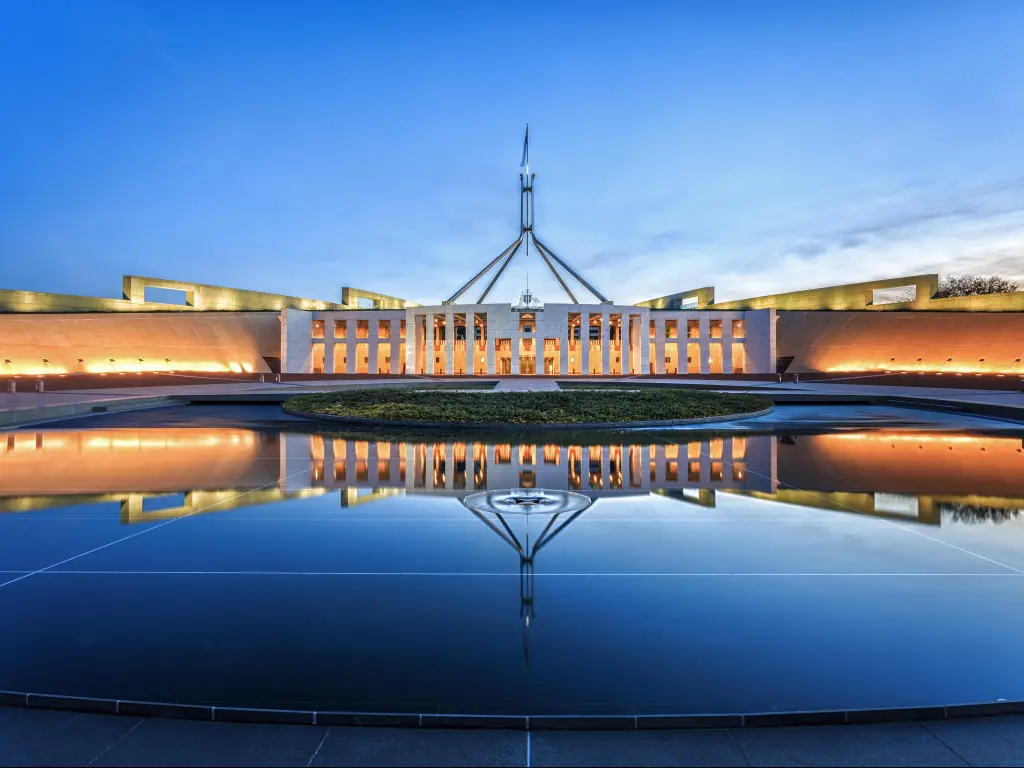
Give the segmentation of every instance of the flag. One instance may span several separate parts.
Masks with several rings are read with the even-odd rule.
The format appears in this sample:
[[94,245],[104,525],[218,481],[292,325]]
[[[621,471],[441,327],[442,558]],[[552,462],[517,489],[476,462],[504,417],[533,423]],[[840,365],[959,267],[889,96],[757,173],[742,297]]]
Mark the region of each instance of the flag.
[[520,167],[526,168],[528,173],[528,142],[529,138],[528,133],[528,125],[527,123],[525,136],[524,141],[523,153]]

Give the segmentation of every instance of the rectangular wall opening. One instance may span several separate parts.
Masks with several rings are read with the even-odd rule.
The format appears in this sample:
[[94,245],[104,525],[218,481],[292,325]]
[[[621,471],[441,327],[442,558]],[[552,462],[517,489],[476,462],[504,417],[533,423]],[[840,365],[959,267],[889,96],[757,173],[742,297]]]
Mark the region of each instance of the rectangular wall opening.
[[745,366],[744,344],[741,342],[734,342],[732,345],[732,368],[734,374],[743,374]]
[[175,289],[144,286],[144,302],[168,304],[183,306],[188,306],[188,291],[181,289]]
[[495,339],[495,375],[511,375],[512,338]]
[[560,371],[560,340],[556,338],[546,338],[544,341],[544,375],[559,375]]
[[909,285],[880,289],[874,289],[871,293],[871,305],[880,305],[915,301],[917,297],[917,285]]
[[700,374],[700,347],[699,343],[687,343],[687,367],[686,369],[688,374]]
[[722,344],[718,343],[713,343],[709,345],[708,372],[712,374],[720,374],[723,372],[722,351]]
[[674,341],[670,342],[666,341],[664,346],[665,352],[665,374],[670,375],[674,375],[678,374],[678,343]]

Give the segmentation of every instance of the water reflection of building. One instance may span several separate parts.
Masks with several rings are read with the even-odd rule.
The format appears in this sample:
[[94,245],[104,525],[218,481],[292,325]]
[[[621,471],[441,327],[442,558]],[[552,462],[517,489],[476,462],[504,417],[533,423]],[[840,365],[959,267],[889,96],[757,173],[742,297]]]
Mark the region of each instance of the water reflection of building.
[[[304,460],[310,463],[308,478],[300,470],[289,480],[303,487],[347,488],[353,486],[460,495],[473,491],[507,488],[543,488],[584,492],[590,496],[706,488],[772,491],[774,471],[774,439],[769,436],[706,438],[683,444],[559,445],[555,444],[458,442],[375,442],[290,435],[284,439],[299,468]],[[306,439],[309,446],[308,458],[302,455]]]
[[797,505],[939,524],[944,517],[1002,520],[1024,509],[1024,444],[1021,438],[954,434],[877,431],[869,432],[782,436],[777,442],[778,488],[769,497],[755,491],[745,491],[749,495]]
[[354,440],[315,434],[287,434],[228,428],[150,429],[18,432],[0,435],[0,511],[19,511],[75,504],[118,501],[125,523],[210,512],[338,491],[342,507],[404,493],[424,493],[462,496],[475,491],[508,488],[542,488],[577,491],[596,499],[608,495],[653,494],[713,507],[718,491],[837,511],[896,517],[934,524],[947,512],[969,517],[972,510],[1024,510],[1024,453],[1020,438],[887,431],[809,435],[694,436],[689,442],[668,443],[661,434],[656,442],[583,445],[465,441],[431,442]]

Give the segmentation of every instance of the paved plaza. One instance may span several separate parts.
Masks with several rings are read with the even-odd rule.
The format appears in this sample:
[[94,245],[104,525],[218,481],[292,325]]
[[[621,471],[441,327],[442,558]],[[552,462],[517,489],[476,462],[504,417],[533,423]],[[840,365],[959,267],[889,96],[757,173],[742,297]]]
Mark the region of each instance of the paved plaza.
[[760,766],[793,765],[840,766],[1024,766],[1024,715],[914,723],[636,732],[463,730],[341,727],[204,722],[164,719],[149,719],[4,707],[0,709],[0,764],[11,766],[50,765],[85,766],[151,765],[223,766],[373,766],[404,765],[441,766]]

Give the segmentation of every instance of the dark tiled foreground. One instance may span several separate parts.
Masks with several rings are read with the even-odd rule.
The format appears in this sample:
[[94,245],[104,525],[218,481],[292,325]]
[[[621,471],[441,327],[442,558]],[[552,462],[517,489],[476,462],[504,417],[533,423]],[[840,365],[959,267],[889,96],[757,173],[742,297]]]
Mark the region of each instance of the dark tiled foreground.
[[986,716],[1024,714],[1024,701],[1007,701],[932,707],[721,714],[649,715],[634,716],[604,715],[537,716],[452,714],[374,713],[222,707],[152,702],[145,702],[0,691],[0,705],[139,717],[160,717],[244,723],[344,726],[370,726],[422,728],[498,729],[538,731],[559,730],[663,730],[861,724],[944,720]]
[[417,727],[383,728],[225,722],[85,713],[26,707],[0,707],[0,765],[124,766],[128,765],[257,766],[407,765],[556,766],[706,765],[729,766],[819,765],[1024,766],[1024,715],[881,723],[782,727],[698,728],[670,730],[543,730],[526,732],[494,728],[456,729]]

